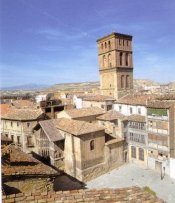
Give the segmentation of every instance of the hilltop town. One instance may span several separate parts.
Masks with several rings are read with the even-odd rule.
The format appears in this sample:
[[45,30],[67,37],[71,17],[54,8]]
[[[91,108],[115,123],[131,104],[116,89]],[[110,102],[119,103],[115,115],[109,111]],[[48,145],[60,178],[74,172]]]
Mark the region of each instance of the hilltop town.
[[137,80],[133,78],[134,67],[133,62],[132,36],[115,32],[97,39],[100,82],[91,82],[72,84],[62,84],[28,93],[28,95],[15,92],[13,96],[5,93],[1,96],[1,146],[2,168],[2,197],[4,202],[119,202],[165,202],[159,194],[155,195],[152,189],[128,185],[123,188],[94,189],[89,187],[97,177],[110,174],[115,169],[119,170],[132,164],[139,168],[152,171],[160,180],[169,179],[175,182],[175,89],[173,83],[164,85],[148,80]]

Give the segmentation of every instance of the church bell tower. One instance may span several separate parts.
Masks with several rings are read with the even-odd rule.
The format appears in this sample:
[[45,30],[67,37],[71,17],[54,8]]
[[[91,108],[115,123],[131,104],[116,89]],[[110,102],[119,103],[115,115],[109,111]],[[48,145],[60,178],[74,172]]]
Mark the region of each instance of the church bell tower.
[[133,88],[133,68],[132,45],[132,36],[130,35],[123,34],[117,33],[113,33],[109,35],[101,38],[97,40],[98,48],[99,71],[100,73],[100,84],[101,94],[104,95],[108,96],[112,96],[117,99],[118,99],[131,92]]

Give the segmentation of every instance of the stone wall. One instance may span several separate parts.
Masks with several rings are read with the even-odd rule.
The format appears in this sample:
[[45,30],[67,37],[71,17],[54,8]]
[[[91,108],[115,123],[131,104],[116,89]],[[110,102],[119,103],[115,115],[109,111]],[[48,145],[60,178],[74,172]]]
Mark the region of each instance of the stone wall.
[[[40,192],[53,191],[53,181],[49,178],[29,178],[27,179],[23,178],[19,178],[19,180],[10,180],[4,183],[9,189],[11,188],[17,190],[18,190],[23,193]],[[12,191],[6,191],[8,195],[8,192],[12,193],[10,192]]]

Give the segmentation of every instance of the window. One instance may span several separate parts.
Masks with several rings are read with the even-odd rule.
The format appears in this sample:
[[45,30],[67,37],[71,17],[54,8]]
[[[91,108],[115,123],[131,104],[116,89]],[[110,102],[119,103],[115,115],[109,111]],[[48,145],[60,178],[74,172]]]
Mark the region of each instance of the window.
[[101,45],[101,49],[103,50],[103,42]]
[[6,137],[8,137],[8,134],[5,134]]
[[13,122],[11,120],[11,127],[13,127]]
[[108,46],[110,50],[111,48],[111,43],[112,42],[108,41]]
[[11,135],[11,139],[13,143],[14,141],[14,135]]
[[106,67],[106,56],[104,54],[103,59],[103,67]]
[[94,140],[91,140],[90,143],[90,150],[94,150]]
[[130,114],[134,113],[133,112],[132,107],[130,107]]
[[30,122],[27,122],[27,127],[30,127]]
[[120,66],[122,66],[123,53],[120,53]]
[[123,47],[125,44],[125,40],[123,40]]
[[127,42],[127,47],[129,44],[128,39],[126,42]]
[[19,122],[17,120],[17,128],[19,126]]
[[127,75],[126,78],[126,88],[129,88],[129,75]]
[[105,106],[102,104],[101,107],[102,108],[104,109]]
[[20,136],[17,136],[17,144],[20,144]]
[[122,41],[123,40],[119,39],[119,45],[121,45]]
[[32,141],[32,137],[31,136],[27,136],[27,146],[32,146],[33,145]]
[[139,160],[145,161],[144,160],[144,150],[141,148],[139,148]]
[[126,54],[126,58],[125,59],[126,61],[125,62],[127,67],[129,63],[129,56],[127,52]]
[[107,48],[107,43],[105,41],[105,48]]
[[122,75],[121,78],[121,88],[124,88],[124,75]]
[[112,67],[111,56],[111,54],[109,54],[108,57],[108,66],[111,67]]
[[136,148],[133,146],[131,146],[131,156],[132,158],[136,158]]
[[138,114],[141,114],[141,108],[138,108]]
[[117,127],[118,125],[118,120],[115,120],[114,123]]

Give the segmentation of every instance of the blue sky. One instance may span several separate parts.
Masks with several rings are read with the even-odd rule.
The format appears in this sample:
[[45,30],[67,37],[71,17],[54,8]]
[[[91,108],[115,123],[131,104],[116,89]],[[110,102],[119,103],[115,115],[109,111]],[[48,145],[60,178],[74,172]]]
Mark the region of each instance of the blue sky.
[[134,78],[139,79],[152,79],[161,82],[175,81],[175,1],[171,0],[89,0],[0,0],[1,13],[0,31],[1,37],[0,52],[1,58],[0,62],[1,72],[1,86],[13,86],[31,83],[42,84],[53,84],[67,82],[72,82],[95,81],[99,80],[96,40],[101,37],[114,31],[133,35],[134,63]]

